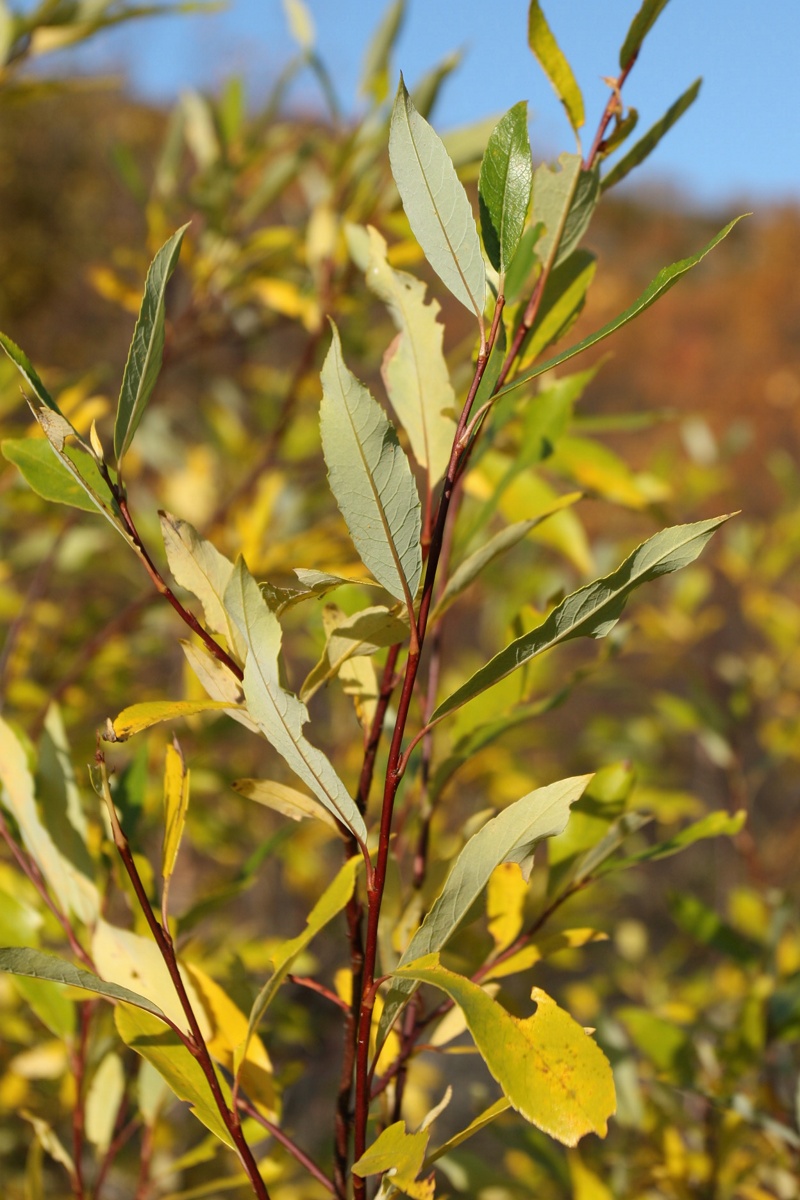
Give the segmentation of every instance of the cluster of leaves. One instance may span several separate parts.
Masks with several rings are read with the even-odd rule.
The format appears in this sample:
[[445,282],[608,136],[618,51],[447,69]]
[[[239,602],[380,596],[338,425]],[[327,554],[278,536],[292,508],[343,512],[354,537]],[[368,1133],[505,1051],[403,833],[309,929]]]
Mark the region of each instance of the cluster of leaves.
[[[167,237],[150,266],[109,435],[100,432],[109,405],[78,386],[55,400],[24,352],[4,334],[1,345],[22,379],[40,436],[7,439],[2,450],[40,497],[106,517],[109,563],[124,544],[190,630],[184,696],[129,704],[105,728],[108,744],[138,737],[142,748],[115,774],[99,741],[90,775],[98,804],[84,807],[57,707],[43,715],[38,750],[8,722],[2,722],[3,835],[15,866],[4,868],[4,971],[54,1037],[49,1078],[62,1085],[29,1118],[35,1132],[24,1173],[29,1194],[42,1193],[42,1150],[66,1168],[74,1196],[96,1195],[138,1138],[139,1196],[233,1149],[240,1168],[213,1181],[216,1191],[364,1197],[377,1175],[380,1195],[434,1196],[436,1165],[452,1190],[474,1195],[499,1181],[461,1145],[495,1123],[506,1148],[502,1184],[509,1192],[602,1195],[604,1169],[552,1149],[605,1130],[619,1096],[626,1131],[644,1147],[614,1168],[614,1192],[634,1195],[669,1178],[677,1190],[720,1179],[729,1168],[714,1118],[704,1147],[684,1154],[673,1091],[652,1087],[647,1114],[629,1068],[638,1049],[665,1085],[686,1086],[688,1036],[644,972],[629,1009],[602,1024],[576,992],[572,1015],[537,984],[515,996],[518,978],[557,954],[577,956],[605,932],[578,908],[590,884],[602,894],[625,869],[742,827],[741,814],[711,813],[664,840],[648,839],[628,766],[553,781],[518,769],[468,800],[459,786],[506,736],[565,701],[586,671],[585,657],[571,674],[544,653],[576,638],[607,639],[636,587],[692,564],[724,517],[675,526],[652,535],[606,574],[563,597],[544,565],[483,595],[481,638],[453,657],[447,635],[470,621],[469,598],[527,538],[581,573],[591,569],[590,543],[574,510],[577,485],[643,512],[664,494],[574,427],[573,409],[595,372],[551,373],[646,310],[730,232],[660,273],[631,305],[595,332],[557,349],[582,312],[596,261],[581,245],[601,195],[643,159],[697,94],[696,85],[615,166],[607,164],[636,124],[619,93],[663,4],[645,0],[622,46],[618,78],[589,150],[533,168],[524,103],[493,127],[477,176],[481,234],[454,165],[477,165],[474,136],[448,148],[426,119],[452,62],[387,106],[389,58],[403,8],[394,3],[373,41],[364,80],[371,107],[356,129],[314,130],[272,121],[291,70],[310,65],[338,110],[304,7],[290,4],[302,51],[262,113],[248,119],[240,87],[230,84],[218,105],[193,95],[178,106],[150,192],[132,160],[120,160],[143,199],[156,245],[191,206],[201,220]],[[254,771],[234,781],[249,827],[259,822],[253,800],[284,819],[219,891],[174,914],[171,885],[189,812],[190,773],[178,743],[148,747],[142,733],[175,718],[195,724],[199,756],[243,755]],[[257,431],[263,444],[224,506],[198,504],[191,466],[177,488],[151,399],[165,358],[226,339],[249,352],[250,383],[234,370],[202,415],[225,452],[227,477]],[[287,982],[343,1019],[342,1069],[322,1098],[330,1139],[310,1148],[282,1114],[303,1081],[282,1065],[305,1006],[286,1000]],[[314,903],[297,936],[281,939],[279,904],[237,941],[229,903],[279,863]],[[734,970],[763,972],[781,944],[774,994],[795,952],[777,917],[742,949],[742,934],[691,903],[678,916],[703,944],[733,948]],[[529,11],[529,44],[561,99],[576,136],[585,122],[580,90],[535,0]],[[469,314],[469,352],[448,364],[438,306],[419,279],[398,269],[421,258]],[[456,1102],[454,1130],[430,1143],[433,1121],[445,1120],[459,1055],[474,1046],[495,1082],[475,1115]],[[691,1085],[749,1121],[730,1101],[739,1060],[731,1053],[722,1083],[707,1054]],[[226,822],[214,780],[192,840],[214,852]],[[379,367],[396,425],[346,362]],[[747,1004],[717,1017],[757,1060]],[[154,551],[153,491],[186,514],[159,516],[170,585]],[[187,1101],[210,1135],[199,1143],[177,1126],[171,1096]],[[131,305],[125,274],[110,267],[94,274],[105,294]],[[168,290],[184,241],[183,309],[167,322]],[[261,427],[240,412],[252,380],[270,409]],[[163,757],[163,822],[152,809],[148,764]],[[144,855],[146,824],[163,826],[159,870]],[[669,1171],[641,1135],[661,1122]],[[625,962],[606,990],[632,991]],[[492,658],[480,644],[497,644],[504,623],[513,636]],[[85,653],[81,668],[103,679],[104,665]],[[71,1152],[56,1128],[71,1111]],[[308,947],[325,930],[325,950],[315,962]],[[331,491],[320,487],[320,441]],[[375,297],[395,330],[374,319]],[[16,1061],[5,1079],[27,1078]],[[312,703],[315,739],[304,734]]]

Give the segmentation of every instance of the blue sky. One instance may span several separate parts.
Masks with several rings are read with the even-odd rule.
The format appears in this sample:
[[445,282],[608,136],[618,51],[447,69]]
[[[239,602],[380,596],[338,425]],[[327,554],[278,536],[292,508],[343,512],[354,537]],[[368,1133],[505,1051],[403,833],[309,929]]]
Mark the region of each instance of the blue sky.
[[[698,204],[715,207],[745,201],[756,205],[800,197],[800,0],[671,0],[654,27],[625,89],[626,102],[639,109],[639,133],[646,129],[699,74],[705,79],[698,101],[662,142],[639,179],[672,182]],[[464,51],[463,64],[449,82],[434,117],[438,128],[447,129],[505,110],[520,99],[529,99],[533,148],[543,155],[574,146],[560,107],[526,45],[527,0],[410,0],[393,64],[412,83],[455,48]],[[139,96],[167,102],[188,87],[215,90],[228,75],[242,73],[254,102],[295,50],[280,0],[231,0],[225,11],[211,15],[152,20],[101,37],[85,61],[94,68],[113,66],[125,71]],[[608,94],[600,76],[616,72],[618,49],[640,0],[551,0],[543,6],[554,32],[571,62],[586,99],[588,129],[592,130]],[[344,107],[351,112],[358,106],[358,81],[365,48],[384,8],[382,0],[305,0],[315,24],[318,51],[331,68]],[[318,102],[314,81],[308,75],[296,83],[291,98],[300,107]]]

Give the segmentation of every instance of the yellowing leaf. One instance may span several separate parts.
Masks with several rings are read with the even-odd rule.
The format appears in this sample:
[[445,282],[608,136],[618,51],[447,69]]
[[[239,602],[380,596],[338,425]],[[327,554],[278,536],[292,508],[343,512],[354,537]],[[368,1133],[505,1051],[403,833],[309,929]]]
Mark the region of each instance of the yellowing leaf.
[[210,711],[224,711],[232,706],[226,701],[203,700],[205,701],[152,701],[135,704],[126,708],[116,717],[106,733],[107,741],[122,741],[158,723],[181,717],[191,716]]
[[85,1128],[87,1138],[97,1149],[101,1155],[108,1149],[112,1137],[120,1103],[124,1094],[126,1081],[122,1060],[116,1052],[109,1052],[102,1060],[92,1078],[85,1100]]
[[[151,939],[112,925],[101,919],[96,926],[92,941],[92,955],[99,975],[107,981],[137,993],[154,1003],[179,1029],[189,1032],[188,1021],[164,960],[155,942]],[[208,1032],[208,1024],[183,966],[180,973],[204,1035]]]
[[493,965],[483,977],[483,981],[498,979],[527,970],[538,962],[564,950],[582,947],[593,942],[608,940],[608,935],[600,931],[589,928],[577,928],[558,933],[525,946],[514,954],[500,962]]
[[384,1130],[372,1145],[352,1167],[352,1172],[362,1178],[388,1171],[391,1185],[416,1200],[433,1200],[434,1190],[434,1177],[421,1181],[416,1179],[422,1166],[429,1138],[428,1131],[421,1131],[411,1134],[407,1133],[405,1121],[398,1121]]
[[438,955],[433,953],[393,972],[398,977],[428,983],[443,990],[465,1013],[470,1031],[491,1074],[500,1084],[513,1107],[530,1122],[565,1145],[573,1146],[589,1131],[604,1136],[616,1103],[611,1067],[601,1050],[586,1032],[543,991],[535,987],[531,994],[538,1008],[533,1015],[522,1020],[512,1016],[473,982],[441,967]]
[[487,888],[487,907],[488,927],[497,951],[503,950],[513,942],[521,930],[523,921],[525,901],[528,893],[528,884],[517,862],[505,862],[496,867],[491,876]]
[[239,793],[296,821],[312,818],[320,820],[331,829],[338,832],[339,825],[332,816],[319,802],[296,789],[275,781],[254,779],[235,780],[232,786]]
[[529,12],[529,24],[528,37],[530,46],[565,109],[571,125],[576,132],[584,123],[585,119],[583,98],[570,66],[554,37],[545,18],[538,0],[531,0]]
[[296,285],[288,280],[275,278],[260,278],[253,283],[252,288],[256,296],[265,306],[282,315],[300,320],[306,329],[313,330],[319,326],[321,316],[319,306],[313,295],[305,293]]
[[165,762],[164,791],[165,828],[163,843],[162,860],[162,876],[165,882],[169,880],[173,872],[184,828],[189,799],[190,775],[177,742],[167,745]]
[[574,1151],[568,1155],[568,1161],[573,1200],[614,1200],[613,1193],[595,1172],[591,1170],[583,1163],[578,1152]]

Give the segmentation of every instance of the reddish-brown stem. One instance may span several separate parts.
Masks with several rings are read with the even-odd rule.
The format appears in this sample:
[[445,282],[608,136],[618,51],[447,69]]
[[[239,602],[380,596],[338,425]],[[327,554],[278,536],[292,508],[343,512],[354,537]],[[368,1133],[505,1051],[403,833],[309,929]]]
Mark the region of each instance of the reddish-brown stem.
[[292,982],[296,985],[315,992],[323,997],[347,1013],[350,1011],[350,1006],[334,992],[312,977],[300,976],[289,973],[286,977],[288,981]]
[[322,1185],[330,1193],[336,1195],[336,1191],[332,1182],[306,1152],[301,1149],[297,1144],[276,1125],[267,1118],[253,1105],[245,1098],[239,1095],[238,1102],[238,1107],[247,1115],[257,1122],[304,1167],[306,1171]]
[[75,1101],[72,1112],[72,1153],[74,1170],[73,1181],[73,1193],[76,1200],[84,1200],[85,1192],[82,1161],[83,1157],[85,1122],[85,1093],[84,1089],[89,1031],[94,1005],[93,1000],[79,1005],[78,1028],[77,1037],[70,1055],[70,1062],[75,1088]]
[[99,1200],[106,1177],[117,1155],[139,1127],[141,1122],[137,1115],[126,1122],[125,1117],[127,1109],[127,1098],[123,1095],[118,1110],[115,1122],[115,1133],[103,1158],[94,1183],[94,1200]]
[[620,110],[620,100],[619,93],[638,57],[638,48],[623,69],[620,75],[614,82],[609,99],[602,115],[590,149],[584,162],[584,169],[589,170],[594,164],[603,147],[603,140],[610,121]]
[[135,1200],[146,1200],[151,1188],[150,1177],[154,1144],[154,1126],[147,1125],[143,1128],[140,1152],[140,1167]]

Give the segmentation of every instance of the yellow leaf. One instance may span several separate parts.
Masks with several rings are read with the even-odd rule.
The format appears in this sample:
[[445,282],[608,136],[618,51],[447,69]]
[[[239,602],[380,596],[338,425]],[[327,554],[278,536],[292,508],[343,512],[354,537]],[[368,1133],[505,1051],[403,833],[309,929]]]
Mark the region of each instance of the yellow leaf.
[[487,889],[487,907],[488,927],[497,951],[501,951],[510,946],[522,929],[525,902],[528,892],[528,884],[523,875],[519,864],[515,862],[506,862],[501,864],[492,872]]
[[416,1200],[434,1200],[434,1183],[433,1176],[420,1182],[416,1178],[422,1166],[430,1134],[422,1130],[412,1134],[406,1133],[405,1121],[399,1121],[386,1128],[352,1168],[353,1173],[362,1178],[388,1172],[392,1186]]
[[583,1163],[577,1152],[571,1152],[568,1157],[569,1170],[572,1187],[573,1200],[614,1200],[612,1191],[604,1184],[600,1178]]
[[593,942],[608,940],[608,934],[589,928],[577,928],[558,933],[529,944],[501,962],[493,965],[483,977],[484,981],[492,979],[499,979],[528,969],[543,959],[565,950],[578,948]]
[[257,298],[267,307],[284,316],[295,319],[300,319],[305,327],[310,330],[317,328],[320,322],[320,312],[318,303],[312,295],[303,293],[300,288],[288,280],[276,278],[260,278],[253,283],[253,290]]
[[166,749],[164,788],[165,827],[162,857],[162,876],[166,882],[172,876],[185,824],[189,798],[190,774],[186,766],[178,743],[174,740]]
[[338,822],[318,801],[295,788],[270,780],[248,779],[235,780],[232,786],[238,793],[270,808],[293,820],[298,821],[313,817],[321,821],[338,834],[339,830]]
[[223,711],[235,707],[225,701],[202,700],[204,701],[149,701],[130,706],[121,711],[113,722],[109,721],[104,737],[109,741],[122,741],[156,724],[179,717],[186,717],[209,711]]

